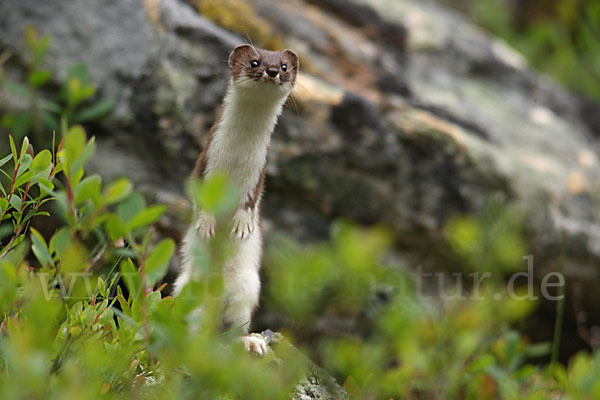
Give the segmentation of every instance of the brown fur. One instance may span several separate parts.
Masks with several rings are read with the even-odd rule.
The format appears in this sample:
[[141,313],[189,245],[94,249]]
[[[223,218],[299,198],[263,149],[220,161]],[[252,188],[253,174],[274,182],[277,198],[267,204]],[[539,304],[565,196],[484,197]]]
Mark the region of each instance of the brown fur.
[[264,184],[266,171],[266,167],[263,167],[262,172],[261,170],[261,175],[252,193],[249,193],[246,201],[243,206],[246,209],[254,209],[263,192],[264,188]]
[[[287,49],[282,52],[279,52],[257,49],[247,44],[236,47],[229,57],[229,65],[232,79],[244,77],[248,78],[257,79],[261,78],[266,70],[270,68],[277,68],[281,81],[295,83],[297,71],[299,66],[297,55],[292,51]],[[258,67],[251,67],[251,61],[259,61]],[[282,67],[285,63],[287,70],[283,71]]]
[[[258,79],[269,68],[277,68],[282,82],[286,82],[291,81],[294,85],[299,65],[297,55],[292,51],[287,49],[282,52],[277,52],[257,49],[247,44],[236,47],[231,53],[228,61],[232,80],[243,77]],[[222,116],[223,106],[222,104],[217,113],[216,120],[209,131],[205,147],[197,159],[192,175],[193,178],[203,178],[206,172],[207,152]],[[249,194],[243,208],[250,209],[254,209],[264,189],[265,171],[263,167],[260,178],[253,192]],[[255,60],[261,64],[253,69],[250,63]],[[283,71],[282,67],[285,63],[287,70]]]
[[207,154],[208,149],[211,143],[217,128],[222,116],[223,108],[223,104],[218,109],[216,118],[208,133],[206,143],[202,151],[198,157],[192,174],[192,178],[203,178],[206,172]]

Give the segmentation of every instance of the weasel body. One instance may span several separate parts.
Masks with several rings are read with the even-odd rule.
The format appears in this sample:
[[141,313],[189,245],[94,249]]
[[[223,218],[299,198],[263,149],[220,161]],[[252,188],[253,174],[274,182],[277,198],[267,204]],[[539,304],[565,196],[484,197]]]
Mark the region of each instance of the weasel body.
[[[260,288],[259,272],[262,247],[259,207],[264,183],[266,157],[272,133],[283,106],[294,85],[298,68],[298,57],[290,50],[275,52],[257,49],[249,45],[242,45],[235,48],[229,58],[231,77],[221,110],[209,134],[208,142],[198,159],[192,177],[202,179],[217,173],[225,174],[242,195],[241,199],[232,221],[231,240],[232,254],[220,270],[223,274],[225,303],[222,319],[223,326],[240,328],[247,333],[252,314],[258,303]],[[182,269],[174,285],[174,292],[177,296],[190,279],[195,270],[200,270],[197,255],[200,250],[202,240],[209,240],[218,228],[214,217],[199,209],[183,241],[182,252]],[[267,350],[263,340],[246,334],[242,338],[247,349],[251,349],[261,354]]]

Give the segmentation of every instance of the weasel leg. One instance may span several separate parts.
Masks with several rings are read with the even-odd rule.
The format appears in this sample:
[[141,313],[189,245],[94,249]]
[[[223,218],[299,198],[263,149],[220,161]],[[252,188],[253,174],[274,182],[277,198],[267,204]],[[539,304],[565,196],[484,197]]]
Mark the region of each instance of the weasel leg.
[[240,239],[246,239],[253,233],[254,229],[254,212],[249,209],[238,209],[233,218],[233,227],[231,232],[231,236]]
[[262,338],[255,335],[248,334],[250,335],[244,335],[240,337],[244,345],[245,349],[249,352],[251,351],[257,353],[260,357],[266,354],[268,350],[266,343]]
[[198,212],[196,219],[195,227],[201,239],[206,240],[214,236],[216,223],[215,217],[203,211]]

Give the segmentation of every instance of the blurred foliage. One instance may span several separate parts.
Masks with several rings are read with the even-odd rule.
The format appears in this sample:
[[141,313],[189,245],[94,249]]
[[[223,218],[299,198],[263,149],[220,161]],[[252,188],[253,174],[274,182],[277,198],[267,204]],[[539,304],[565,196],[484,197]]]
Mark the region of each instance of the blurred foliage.
[[[245,353],[236,329],[221,333],[222,281],[217,267],[229,250],[220,236],[206,244],[201,256],[205,270],[198,271],[177,299],[163,295],[161,281],[176,247],[171,239],[157,238],[152,226],[166,210],[164,205],[149,204],[126,177],[104,185],[99,175],[85,176],[85,165],[95,151],[95,142],[78,123],[100,118],[112,108],[110,101],[90,102],[96,92],[83,65],[73,67],[59,89],[51,85],[52,77],[42,64],[51,40],[28,28],[26,34],[29,51],[27,84],[13,83],[0,74],[3,91],[27,101],[22,111],[5,110],[3,124],[15,134],[5,139],[10,153],[0,157],[0,399],[142,399],[159,397],[169,399],[288,399],[311,366],[289,347],[278,347],[261,359]],[[479,289],[479,299],[432,300],[419,296],[410,275],[386,262],[393,242],[389,232],[381,228],[361,229],[343,221],[334,225],[329,242],[304,247],[282,235],[267,251],[265,305],[291,322],[282,329],[291,336],[331,318],[364,322],[361,333],[339,331],[314,338],[304,350],[341,381],[353,399],[595,399],[600,397],[600,353],[576,355],[568,366],[531,364],[531,359],[549,353],[549,343],[532,343],[511,328],[530,313],[535,303],[511,299],[500,280],[488,280]],[[514,272],[519,267],[524,249],[519,212],[491,200],[481,218],[457,217],[447,227],[449,244],[468,271]],[[202,183],[192,181],[187,190],[191,199],[220,218],[229,214],[235,204],[236,193],[222,175]],[[248,13],[228,22],[219,12],[244,11],[242,2],[228,1],[220,6],[207,0],[198,5],[243,33]],[[53,232],[44,234],[31,226],[52,217],[60,222]],[[35,153],[26,133],[39,134],[48,148]]]
[[501,197],[493,196],[488,198],[483,211],[478,216],[466,215],[458,215],[451,219],[446,227],[447,239],[451,248],[456,254],[463,269],[470,271],[491,272],[496,278],[501,279],[505,275],[523,269],[523,256],[527,254],[522,227],[523,226],[521,212],[518,208],[505,202]]
[[541,0],[519,1],[493,0],[477,0],[470,2],[469,11],[476,21],[504,38],[527,57],[534,66],[553,75],[572,88],[600,102],[600,3],[596,0]]
[[[235,330],[220,332],[222,283],[217,264],[229,248],[219,239],[206,243],[202,257],[208,269],[197,272],[178,298],[163,297],[157,284],[166,271],[174,246],[173,240],[155,238],[151,226],[166,209],[161,205],[148,205],[125,177],[105,186],[98,175],[85,176],[84,169],[95,148],[94,139],[88,139],[81,125],[69,127],[64,118],[57,147],[34,154],[26,137],[19,145],[9,137],[11,153],[0,159],[3,177],[0,183],[3,235],[0,257],[0,399],[138,399],[158,397],[172,399],[287,399],[310,368],[305,359],[287,347],[277,347],[262,359],[246,354]],[[481,300],[454,300],[439,302],[418,296],[407,274],[386,263],[392,237],[380,228],[362,230],[348,223],[337,223],[329,242],[304,247],[285,237],[270,249],[266,305],[293,320],[284,331],[292,332],[317,323],[319,318],[367,317],[370,324],[364,335],[340,332],[315,338],[306,351],[342,382],[352,398],[464,399],[596,399],[600,394],[600,354],[578,354],[569,365],[534,366],[527,360],[548,353],[549,344],[532,344],[510,327],[527,316],[533,303],[511,299],[501,285],[491,280],[481,287]],[[466,257],[477,257],[481,237],[513,234],[512,223],[465,222],[464,218],[451,229]],[[223,215],[231,212],[233,189],[222,176],[202,184],[190,184],[190,195],[211,212]],[[64,221],[48,239],[29,225],[32,219],[49,218],[40,208],[48,200],[56,207],[52,214]],[[202,328],[190,331],[191,324]],[[385,299],[377,294],[386,291]]]
[[4,53],[0,58],[0,123],[2,128],[10,133],[18,140],[29,134],[36,145],[42,147],[49,147],[53,131],[58,131],[61,118],[72,124],[89,122],[103,117],[111,113],[115,105],[112,99],[96,99],[96,88],[91,82],[87,67],[83,64],[73,65],[68,71],[65,80],[57,86],[51,72],[44,66],[51,42],[50,36],[39,36],[34,27],[28,25],[25,29],[25,43],[27,52],[23,62],[26,68],[25,82],[9,80],[3,70],[3,66],[10,58],[10,53]]
[[[245,355],[241,342],[230,346],[231,336],[218,331],[219,286],[217,281],[207,285],[192,281],[190,290],[176,302],[173,298],[160,296],[163,286],[154,288],[166,271],[175,246],[171,239],[155,240],[151,226],[165,211],[164,205],[148,205],[125,177],[105,186],[98,175],[84,176],[84,165],[95,149],[94,138],[88,140],[80,125],[68,128],[63,118],[62,140],[56,148],[33,155],[26,137],[19,150],[10,136],[11,154],[1,159],[4,178],[1,184],[2,227],[11,227],[3,239],[0,257],[0,399],[43,399],[152,398],[159,396],[170,398],[246,398],[277,399],[289,393],[305,367],[305,361],[288,360],[284,371],[274,368],[270,357],[259,360]],[[28,224],[32,217],[42,218],[48,214],[39,210],[44,201],[52,201],[63,223],[50,238],[45,238]],[[192,336],[186,327],[191,313],[201,302],[207,311],[202,318],[202,332]],[[215,192],[223,185],[213,185]]]
[[260,47],[271,49],[283,49],[283,41],[280,35],[276,34],[271,27],[270,23],[257,15],[254,9],[244,0],[193,0],[199,12],[205,17],[222,27],[238,33]]

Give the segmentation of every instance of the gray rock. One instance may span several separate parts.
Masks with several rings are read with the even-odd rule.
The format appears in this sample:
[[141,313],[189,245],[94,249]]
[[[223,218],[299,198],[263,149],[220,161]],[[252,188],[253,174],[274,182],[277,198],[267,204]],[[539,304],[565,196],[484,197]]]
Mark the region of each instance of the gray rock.
[[270,349],[277,355],[279,347],[286,347],[286,355],[296,357],[306,364],[309,372],[307,376],[300,381],[292,394],[292,400],[345,400],[350,399],[348,395],[340,385],[325,371],[313,363],[303,354],[298,350],[280,333],[267,330],[260,333],[265,340]]
[[[598,220],[599,145],[596,119],[580,115],[600,115],[596,104],[582,101],[551,80],[531,70],[521,55],[438,3],[412,0],[353,0],[341,19],[330,11],[334,0],[322,3],[326,13],[311,12],[302,1],[251,0],[260,16],[285,35],[285,44],[300,54],[302,71],[293,100],[275,131],[270,155],[264,208],[265,226],[284,230],[306,241],[326,237],[328,225],[334,218],[349,217],[365,224],[383,222],[396,230],[399,247],[414,263],[456,268],[444,253],[443,229],[452,215],[481,211],[487,198],[498,193],[525,208],[529,233],[538,273],[556,269],[564,232],[567,243],[567,272],[569,284],[584,287],[583,303],[597,321],[599,296],[600,226]],[[103,94],[118,100],[117,112],[90,132],[99,136],[98,153],[92,167],[107,177],[128,173],[147,193],[174,204],[183,204],[182,188],[227,85],[227,53],[242,39],[204,19],[182,0],[111,1],[75,0],[38,1],[30,0],[5,0],[0,3],[0,45],[22,56],[22,29],[27,20],[54,39],[49,66],[61,78],[70,64],[83,59]],[[390,31],[403,35],[401,40],[389,40]]]

